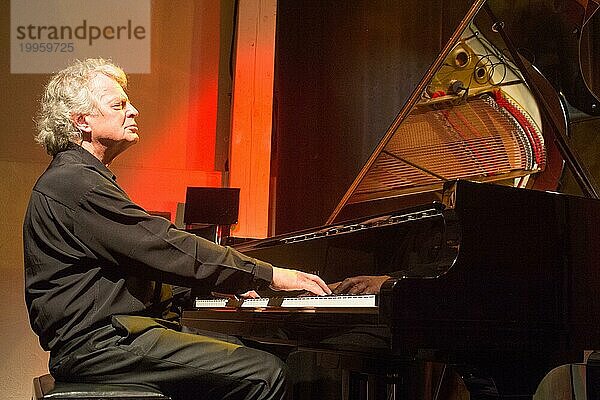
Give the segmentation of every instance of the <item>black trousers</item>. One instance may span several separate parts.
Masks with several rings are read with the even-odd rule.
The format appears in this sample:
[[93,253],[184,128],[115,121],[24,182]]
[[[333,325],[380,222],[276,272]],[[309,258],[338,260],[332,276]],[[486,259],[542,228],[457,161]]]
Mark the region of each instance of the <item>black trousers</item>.
[[113,316],[111,325],[103,327],[91,333],[84,343],[59,354],[51,354],[50,371],[55,379],[65,381],[139,384],[157,388],[177,400],[200,399],[283,399],[286,393],[285,364],[278,358],[266,352],[247,347],[238,342],[234,343],[208,336],[181,332],[171,328],[171,322],[136,316]]

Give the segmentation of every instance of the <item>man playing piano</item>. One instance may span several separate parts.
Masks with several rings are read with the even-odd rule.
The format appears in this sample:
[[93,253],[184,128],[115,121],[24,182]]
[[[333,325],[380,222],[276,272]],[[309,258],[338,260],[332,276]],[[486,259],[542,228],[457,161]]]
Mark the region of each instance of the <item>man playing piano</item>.
[[319,277],[294,270],[278,268],[174,228],[167,219],[150,215],[127,197],[108,167],[114,158],[139,140],[138,111],[130,102],[125,92],[127,81],[123,70],[100,58],[77,62],[54,75],[48,84],[41,102],[37,140],[54,159],[33,189],[23,228],[27,304],[31,325],[44,349],[50,351],[50,371],[57,380],[89,382],[134,383],[156,387],[175,398],[221,398],[268,399],[283,398],[285,391],[285,367],[279,359],[268,353],[205,336],[180,332],[178,323],[168,320],[172,284],[208,292],[215,291],[251,296],[254,290],[269,286],[277,290],[307,290],[320,296],[331,292]]

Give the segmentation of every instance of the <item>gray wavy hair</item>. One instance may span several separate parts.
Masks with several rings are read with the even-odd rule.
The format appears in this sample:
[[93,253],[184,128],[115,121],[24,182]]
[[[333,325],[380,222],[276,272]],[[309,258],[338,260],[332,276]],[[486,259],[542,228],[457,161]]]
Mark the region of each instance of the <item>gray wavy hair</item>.
[[49,154],[53,156],[67,147],[70,142],[79,142],[82,138],[81,133],[72,122],[72,116],[79,114],[92,114],[98,110],[96,98],[92,92],[90,85],[92,78],[98,74],[103,74],[113,79],[125,89],[127,85],[127,78],[123,70],[108,60],[100,58],[77,60],[68,67],[56,73],[48,83],[41,101],[41,105],[37,120],[38,133],[35,139],[37,143],[41,144]]

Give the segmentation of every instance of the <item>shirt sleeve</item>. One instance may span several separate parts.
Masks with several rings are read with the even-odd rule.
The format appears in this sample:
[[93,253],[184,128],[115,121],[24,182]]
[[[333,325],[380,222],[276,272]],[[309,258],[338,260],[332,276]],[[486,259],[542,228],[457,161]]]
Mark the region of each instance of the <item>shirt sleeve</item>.
[[168,283],[191,287],[204,287],[213,290],[240,293],[253,289],[260,289],[269,285],[272,280],[272,265],[245,255],[232,248],[221,246],[192,234],[179,230],[163,217],[149,215],[144,209],[132,202],[117,185],[107,182],[95,186],[81,198],[79,207],[74,211],[74,228],[76,235],[91,251],[98,258],[105,261],[108,266],[126,269],[128,273],[162,281]]

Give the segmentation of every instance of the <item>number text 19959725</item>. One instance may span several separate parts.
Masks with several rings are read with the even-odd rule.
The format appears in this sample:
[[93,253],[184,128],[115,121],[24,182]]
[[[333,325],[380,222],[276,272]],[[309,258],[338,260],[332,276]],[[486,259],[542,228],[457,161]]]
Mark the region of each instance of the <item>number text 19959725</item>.
[[24,42],[20,44],[20,48],[21,52],[30,53],[53,53],[60,52],[62,53],[69,52],[69,53],[74,51],[74,42]]

